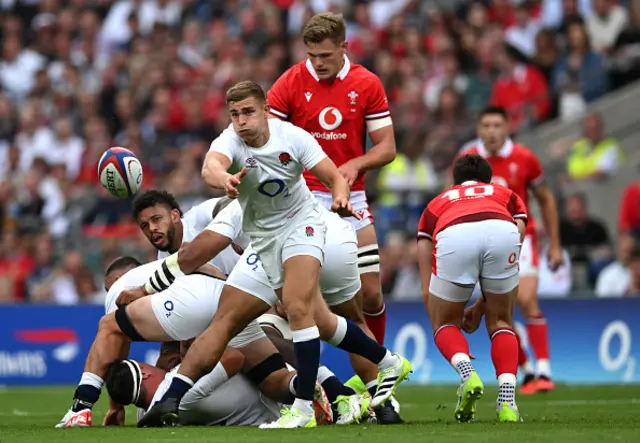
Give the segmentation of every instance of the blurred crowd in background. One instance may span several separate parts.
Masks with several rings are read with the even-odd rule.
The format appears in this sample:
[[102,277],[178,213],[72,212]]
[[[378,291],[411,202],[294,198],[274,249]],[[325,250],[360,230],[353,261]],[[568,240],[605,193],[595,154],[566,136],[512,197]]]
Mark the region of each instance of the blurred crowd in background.
[[[444,175],[462,146],[475,138],[475,114],[489,103],[505,106],[509,112],[513,136],[551,119],[584,119],[584,138],[565,148],[566,168],[553,173],[556,180],[590,180],[611,174],[624,162],[624,148],[607,133],[598,116],[587,114],[587,104],[640,77],[640,0],[494,0],[445,2],[440,0],[0,0],[0,302],[99,303],[104,296],[102,273],[107,262],[129,250],[140,259],[155,259],[155,252],[130,219],[130,201],[110,198],[99,184],[96,171],[99,158],[109,146],[123,146],[135,152],[144,166],[144,188],[161,187],[175,194],[185,210],[215,194],[203,185],[199,171],[209,144],[229,123],[224,108],[224,89],[238,81],[251,78],[267,89],[283,71],[307,56],[300,35],[304,22],[316,12],[342,12],[348,21],[349,57],[379,75],[388,94],[397,137],[398,157],[391,165],[367,176],[368,192],[375,209],[383,264],[382,279],[385,292],[398,299],[420,298],[413,234],[423,206],[442,189]],[[562,236],[569,264],[587,262],[586,287],[597,288],[605,268],[616,265],[628,282],[640,282],[640,251],[632,243],[616,242],[617,234],[588,217],[584,196],[575,195],[561,202]],[[548,275],[551,295],[566,295],[572,287],[572,273]],[[626,231],[638,227],[638,187],[630,188]],[[632,263],[616,261],[618,243],[624,243]]]

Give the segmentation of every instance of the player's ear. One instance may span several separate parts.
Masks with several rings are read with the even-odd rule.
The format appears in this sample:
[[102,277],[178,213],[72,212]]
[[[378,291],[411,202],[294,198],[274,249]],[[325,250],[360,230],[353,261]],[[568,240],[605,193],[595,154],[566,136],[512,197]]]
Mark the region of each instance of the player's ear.
[[345,53],[348,48],[348,43],[346,40],[339,45],[341,50]]
[[267,114],[268,115],[270,110],[270,106],[266,101],[264,105],[264,110],[265,114]]
[[180,219],[180,213],[177,209],[173,209],[172,211],[171,209],[171,220],[173,223],[177,223]]

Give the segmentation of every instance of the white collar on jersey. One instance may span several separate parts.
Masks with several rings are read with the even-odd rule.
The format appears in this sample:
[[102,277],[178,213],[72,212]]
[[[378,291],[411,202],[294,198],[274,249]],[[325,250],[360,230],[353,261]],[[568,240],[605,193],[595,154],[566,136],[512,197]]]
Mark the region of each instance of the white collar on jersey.
[[[512,140],[509,138],[507,138],[504,144],[498,152],[498,156],[504,157],[508,157],[512,153],[514,145]],[[488,151],[485,147],[482,141],[479,139],[477,143],[478,151],[482,157],[487,157],[490,155]]]
[[[345,63],[341,70],[338,72],[337,76],[340,80],[344,80],[350,70],[350,61],[345,54],[344,59]],[[310,60],[307,58],[305,65],[307,69],[311,75],[315,80],[319,82],[320,80]]]

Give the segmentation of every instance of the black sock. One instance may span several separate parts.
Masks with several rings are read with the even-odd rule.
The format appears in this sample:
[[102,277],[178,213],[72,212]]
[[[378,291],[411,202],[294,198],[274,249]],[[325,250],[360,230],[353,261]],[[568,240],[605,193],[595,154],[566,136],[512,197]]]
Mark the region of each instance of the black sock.
[[353,354],[359,355],[377,364],[385,357],[387,350],[373,339],[366,335],[362,329],[350,320],[346,320],[347,326],[346,332],[344,337],[337,347]]
[[98,400],[101,392],[101,390],[93,386],[85,384],[80,384],[77,388],[74,394],[74,402],[72,408],[72,412],[78,412],[85,409],[91,409]]
[[372,398],[374,397],[377,390],[377,383],[372,386],[368,388],[367,389],[368,393],[370,394]]
[[320,342],[319,338],[314,338],[309,340],[294,342],[294,347],[297,363],[298,361],[297,376],[295,383],[296,398],[312,401],[314,396],[315,385],[319,363],[320,355]]
[[340,395],[346,396],[350,396],[355,394],[355,392],[352,388],[341,383],[337,377],[333,376],[328,378],[322,382],[322,386],[324,389],[328,399],[332,404]]
[[173,378],[170,386],[160,401],[164,401],[170,398],[180,401],[182,397],[186,394],[193,385],[189,383],[183,379],[176,376]]

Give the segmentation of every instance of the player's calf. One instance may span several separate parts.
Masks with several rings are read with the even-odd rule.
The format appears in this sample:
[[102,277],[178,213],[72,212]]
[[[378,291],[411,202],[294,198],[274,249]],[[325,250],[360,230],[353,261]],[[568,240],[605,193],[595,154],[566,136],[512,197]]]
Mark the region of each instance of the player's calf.
[[[538,285],[538,280],[537,276],[529,275],[523,275],[521,278],[520,287],[518,293],[518,302],[525,318],[527,333],[536,361],[536,372],[541,381],[541,385],[547,390],[553,389],[553,385],[551,382],[551,373],[549,343],[547,322],[539,307],[537,291]],[[539,388],[536,382],[536,392]]]

